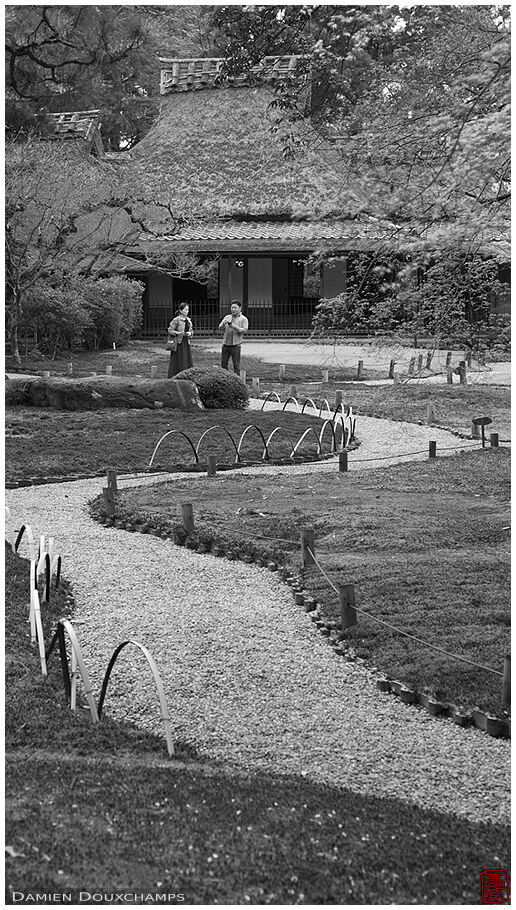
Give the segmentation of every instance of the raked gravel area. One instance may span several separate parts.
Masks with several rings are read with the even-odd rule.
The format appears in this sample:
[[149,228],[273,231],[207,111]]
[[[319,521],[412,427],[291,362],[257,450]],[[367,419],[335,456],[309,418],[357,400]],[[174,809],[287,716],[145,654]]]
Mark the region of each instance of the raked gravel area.
[[[134,638],[149,648],[158,665],[165,686],[175,738],[192,742],[205,757],[222,761],[230,768],[300,774],[306,778],[363,793],[385,796],[475,820],[509,823],[510,743],[489,737],[476,729],[460,729],[448,719],[436,719],[376,689],[373,673],[336,655],[300,608],[293,605],[290,589],[267,569],[199,554],[154,537],[101,527],[89,518],[87,501],[102,492],[103,479],[21,488],[6,492],[15,527],[28,522],[36,535],[54,536],[56,551],[63,555],[63,573],[72,583],[76,600],[75,627],[97,695],[113,647],[126,638]],[[401,453],[428,449],[428,439],[437,439],[438,446],[463,446],[465,441],[436,429],[359,417],[357,431],[362,447],[350,455],[351,471],[387,463],[364,460],[388,454],[394,461]],[[151,675],[135,649],[126,649],[114,673],[106,701],[106,712],[120,719],[127,718],[159,733],[161,726]],[[335,461],[277,469],[257,468],[248,471],[278,473],[336,470]],[[121,487],[155,482],[156,478],[120,479]]]

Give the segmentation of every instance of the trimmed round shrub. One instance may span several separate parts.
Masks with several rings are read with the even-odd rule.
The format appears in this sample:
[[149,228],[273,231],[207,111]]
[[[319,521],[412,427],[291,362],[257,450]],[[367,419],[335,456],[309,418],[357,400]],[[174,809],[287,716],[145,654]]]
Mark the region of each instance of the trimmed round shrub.
[[249,392],[246,385],[239,376],[219,367],[198,367],[194,366],[175,375],[174,379],[186,379],[196,383],[201,401],[205,408],[212,409],[245,409],[249,401]]

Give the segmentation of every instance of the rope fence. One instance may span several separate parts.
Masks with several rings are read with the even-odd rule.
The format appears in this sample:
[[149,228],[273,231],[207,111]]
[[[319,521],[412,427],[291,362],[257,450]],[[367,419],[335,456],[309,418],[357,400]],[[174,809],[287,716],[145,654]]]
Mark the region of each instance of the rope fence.
[[[499,676],[504,677],[504,673],[487,666],[479,664],[471,660],[460,655],[454,654],[415,636],[403,630],[384,620],[382,620],[372,614],[357,607],[353,603],[353,610],[386,627],[424,646],[454,659],[460,660],[469,664],[479,669],[485,670]],[[307,546],[307,550],[314,563],[336,594],[340,597],[340,590],[332,581],[322,567],[311,549]]]

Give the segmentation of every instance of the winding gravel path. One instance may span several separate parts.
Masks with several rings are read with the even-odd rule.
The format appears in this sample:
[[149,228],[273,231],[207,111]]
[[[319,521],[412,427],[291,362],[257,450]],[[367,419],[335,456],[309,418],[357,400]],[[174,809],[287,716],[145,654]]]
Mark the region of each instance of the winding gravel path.
[[[268,570],[198,554],[153,537],[102,528],[88,517],[87,501],[102,491],[102,479],[11,490],[6,497],[16,526],[24,520],[36,533],[55,537],[57,551],[63,555],[63,572],[73,583],[77,609],[74,623],[97,694],[111,650],[125,637],[134,637],[149,648],[158,663],[167,693],[174,735],[194,743],[205,755],[238,768],[301,774],[312,780],[400,800],[479,821],[493,820],[509,824],[510,743],[489,737],[475,729],[463,730],[447,719],[438,720],[377,691],[371,672],[337,657],[300,608],[293,606],[290,589]],[[463,447],[463,442],[445,431],[360,417],[361,448],[350,455],[350,470],[379,465],[363,459],[389,454],[393,459],[421,447],[426,453],[430,437],[442,445]],[[126,649],[109,689],[105,710],[120,718],[128,717],[149,729],[161,731],[152,679],[134,650]],[[336,470],[335,462],[282,468],[281,473]],[[153,477],[122,481],[123,487],[152,482]]]

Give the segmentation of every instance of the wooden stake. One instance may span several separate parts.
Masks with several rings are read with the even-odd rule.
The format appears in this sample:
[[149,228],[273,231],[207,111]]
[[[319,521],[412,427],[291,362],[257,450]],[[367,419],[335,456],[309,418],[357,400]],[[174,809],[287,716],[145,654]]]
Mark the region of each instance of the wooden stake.
[[392,359],[391,358],[390,362],[388,378],[390,379],[394,379],[394,372],[396,360]]
[[357,624],[357,616],[355,608],[355,598],[354,585],[344,585],[339,583],[339,597],[341,616],[341,625],[342,631]]
[[181,503],[182,513],[182,518],[183,526],[188,533],[193,532],[194,530],[194,522],[193,505],[190,503]]
[[448,351],[447,353],[445,365],[448,367],[450,366],[452,357],[452,351]]
[[504,659],[503,679],[502,688],[502,704],[510,704],[511,698],[511,658],[508,654]]
[[245,369],[240,369],[240,377],[243,382],[246,383],[246,380],[247,374]]
[[359,360],[358,362],[357,373],[357,380],[361,380],[363,376],[363,360]]
[[327,384],[329,380],[329,370],[327,369],[323,369],[322,372],[322,382],[323,384]]
[[449,384],[453,384],[453,369],[449,366],[448,366],[446,371],[447,375],[447,383]]
[[315,532],[313,527],[309,527],[301,529],[301,549],[303,565],[304,567],[314,565],[315,562],[312,554],[315,554]]
[[431,425],[431,424],[435,423],[435,407],[433,403],[429,402],[427,406],[427,425]]
[[107,480],[108,488],[113,490],[115,494],[117,491],[117,477],[116,470],[112,469],[107,469]]
[[256,392],[259,392],[260,388],[260,382],[259,377],[253,377],[252,380],[252,390]]
[[417,369],[419,373],[422,371],[423,365],[423,354],[419,354],[418,357]]
[[467,379],[466,362],[464,361],[460,361],[459,364],[459,372],[460,384],[467,384]]
[[297,386],[295,385],[291,385],[290,388],[289,393],[289,397],[292,397],[297,398]]
[[343,393],[342,390],[336,390],[335,395],[335,406],[334,410],[337,410],[342,404],[343,397]]
[[491,433],[490,436],[490,443],[491,447],[497,448],[499,445],[499,434],[497,433]]
[[153,379],[156,377],[157,373],[157,365],[151,365],[150,368],[150,378]]
[[207,462],[208,468],[207,472],[208,476],[216,476],[216,470],[217,464],[215,455],[207,455]]
[[279,367],[279,381],[284,381],[285,379],[286,364],[280,364]]
[[68,375],[72,375],[73,373],[73,363],[68,363],[67,366],[67,373]]
[[105,368],[106,375],[112,375],[112,371],[113,371],[112,365],[106,365],[106,370]]
[[427,352],[426,363],[426,369],[430,369],[431,363],[434,355],[434,351],[429,351]]
[[103,496],[105,511],[108,517],[112,517],[115,513],[116,506],[115,499],[114,491],[108,487],[103,487]]
[[435,441],[430,441],[429,444],[429,458],[435,458],[437,457],[436,452],[437,446],[437,442]]
[[415,357],[412,357],[409,362],[408,370],[408,374],[409,376],[413,376],[414,375],[415,363]]
[[339,472],[348,472],[348,456],[347,452],[339,452]]
[[47,379],[51,378],[50,377],[50,371],[43,371],[42,374],[42,378]]

